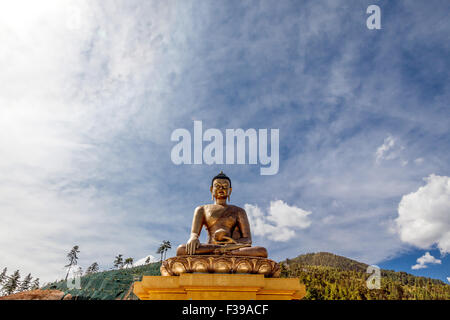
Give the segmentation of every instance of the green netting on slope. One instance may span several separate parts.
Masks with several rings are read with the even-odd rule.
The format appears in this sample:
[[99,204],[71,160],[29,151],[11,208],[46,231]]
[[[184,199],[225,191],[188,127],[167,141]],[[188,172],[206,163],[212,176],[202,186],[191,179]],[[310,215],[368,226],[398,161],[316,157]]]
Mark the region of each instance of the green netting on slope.
[[[83,300],[106,300],[123,299],[129,292],[131,286],[134,281],[140,281],[143,275],[151,275],[156,276],[160,275],[160,263],[152,263],[147,265],[124,269],[99,272],[81,277],[81,289],[68,289],[66,281],[60,281],[46,285],[43,289],[54,289],[62,291],[66,294],[71,294],[74,299]],[[132,292],[128,299],[137,299]]]

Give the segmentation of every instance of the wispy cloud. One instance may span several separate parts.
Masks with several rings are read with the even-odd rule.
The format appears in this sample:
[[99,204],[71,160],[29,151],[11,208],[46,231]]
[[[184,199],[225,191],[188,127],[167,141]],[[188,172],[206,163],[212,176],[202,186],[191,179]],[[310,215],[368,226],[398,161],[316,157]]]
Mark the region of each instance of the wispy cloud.
[[377,149],[376,154],[376,161],[379,162],[384,159],[392,159],[396,157],[396,154],[391,152],[392,153],[388,154],[394,147],[395,145],[395,141],[393,137],[392,136],[388,136],[384,141],[382,145]]
[[[10,269],[19,269],[47,281],[62,276],[64,269],[66,252],[76,243],[81,247],[80,264],[87,265],[97,260],[104,269],[112,264],[114,256],[119,252],[137,256],[153,251],[159,241],[158,232],[147,232],[152,223],[164,223],[164,217],[156,222],[152,216],[145,215],[147,210],[156,214],[158,206],[155,202],[142,208],[135,199],[156,194],[155,187],[147,184],[145,191],[132,185],[137,176],[130,173],[137,164],[138,152],[128,152],[125,159],[119,156],[127,138],[134,143],[130,150],[140,146],[139,136],[145,133],[148,145],[160,142],[162,133],[157,122],[164,123],[163,116],[156,120],[158,105],[153,108],[154,121],[147,121],[145,131],[139,123],[129,126],[131,120],[141,107],[163,92],[162,86],[166,77],[154,70],[158,65],[158,51],[165,45],[161,35],[169,27],[162,16],[170,19],[170,13],[163,8],[149,18],[154,24],[148,37],[143,34],[151,30],[138,31],[143,20],[133,20],[127,8],[114,5],[104,8],[92,2],[70,2],[56,1],[28,2],[19,5],[2,3],[0,33],[5,50],[0,53],[2,87],[0,98],[0,173],[2,177],[0,184],[1,204],[0,227],[0,244],[3,249],[2,262]],[[151,88],[153,96],[145,95],[149,87],[142,77],[141,66],[148,64],[147,77],[154,72]],[[22,7],[36,7],[32,14],[27,14]],[[79,19],[76,25],[70,24],[75,13]],[[166,68],[167,76],[172,68]],[[132,128],[132,140],[128,131]]]

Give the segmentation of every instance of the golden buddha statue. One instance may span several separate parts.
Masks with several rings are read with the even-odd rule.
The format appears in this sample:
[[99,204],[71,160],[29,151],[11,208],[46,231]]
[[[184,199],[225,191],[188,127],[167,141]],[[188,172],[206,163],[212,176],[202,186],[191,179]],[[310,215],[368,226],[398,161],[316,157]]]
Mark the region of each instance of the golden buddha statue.
[[[274,261],[267,259],[267,251],[264,247],[252,246],[252,242],[249,222],[245,210],[237,206],[228,204],[232,190],[230,178],[221,171],[218,175],[213,178],[210,189],[214,203],[200,206],[195,209],[190,236],[186,244],[179,245],[176,256],[163,261],[160,272],[164,276],[170,276],[193,272],[208,273],[246,273],[263,274],[268,277],[279,277],[280,271],[279,265]],[[199,236],[204,225],[208,233],[207,243],[200,243]]]
[[[177,256],[188,255],[198,255],[211,254],[218,255],[223,254],[237,256],[249,256],[267,258],[267,250],[262,247],[253,247],[251,238],[250,227],[245,210],[237,206],[227,204],[227,198],[229,201],[232,190],[230,178],[221,171],[218,175],[213,178],[210,189],[214,203],[200,206],[195,209],[191,230],[190,237],[186,245],[180,245],[177,250]],[[201,244],[198,238],[204,224],[208,233],[208,240],[206,244]]]
[[[143,276],[142,281],[135,281],[133,288],[134,294],[141,299],[150,300],[284,300],[301,299],[306,293],[305,286],[300,284],[298,278],[286,279],[279,278],[281,272],[280,265],[274,261],[267,258],[267,252],[264,247],[252,247],[250,228],[246,212],[241,208],[228,204],[231,192],[231,180],[221,171],[212,181],[210,188],[214,203],[197,207],[194,214],[190,237],[186,244],[180,245],[177,250],[177,255],[164,260],[160,266],[161,276]],[[208,243],[200,243],[199,236],[203,226],[208,230]]]

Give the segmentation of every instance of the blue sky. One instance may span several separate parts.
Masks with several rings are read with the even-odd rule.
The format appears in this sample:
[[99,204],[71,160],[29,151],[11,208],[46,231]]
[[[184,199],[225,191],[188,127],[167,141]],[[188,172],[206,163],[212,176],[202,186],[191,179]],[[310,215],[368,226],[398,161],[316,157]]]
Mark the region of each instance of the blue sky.
[[[383,267],[443,279],[449,278],[450,224],[450,133],[450,80],[449,1],[320,1],[166,1],[109,1],[21,1],[1,4],[0,99],[0,196],[0,245],[2,252],[0,267],[23,270],[48,281],[61,277],[67,251],[76,243],[81,247],[80,264],[85,268],[94,261],[108,269],[118,253],[138,259],[155,252],[161,240],[170,240],[174,246],[187,242],[194,207],[210,201],[209,186],[211,178],[222,169],[233,181],[232,203],[249,209],[250,218],[261,215],[253,231],[253,244],[267,247],[271,258],[279,260],[309,252],[326,251]],[[260,176],[259,165],[174,165],[169,156],[174,144],[169,137],[176,128],[193,129],[193,120],[201,120],[205,129],[276,128],[280,130],[280,171],[274,176]],[[380,5],[382,30],[368,30],[366,24],[368,5]],[[410,269],[427,251],[441,261],[421,269]],[[274,240],[277,234],[285,235],[284,241]],[[298,219],[306,219],[310,224],[301,224]],[[279,223],[270,217],[281,217]]]

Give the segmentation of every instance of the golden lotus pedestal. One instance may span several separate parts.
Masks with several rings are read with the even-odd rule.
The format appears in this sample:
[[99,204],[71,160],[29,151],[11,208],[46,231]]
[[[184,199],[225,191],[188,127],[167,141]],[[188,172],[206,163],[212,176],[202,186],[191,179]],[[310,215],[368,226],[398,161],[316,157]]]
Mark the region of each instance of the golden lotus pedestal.
[[305,286],[299,283],[299,279],[295,278],[265,278],[264,275],[248,274],[215,274],[185,273],[178,276],[144,276],[141,282],[134,282],[134,294],[142,300],[298,300],[303,298],[305,294]]
[[279,265],[274,261],[265,258],[253,257],[223,256],[177,256],[163,261],[161,268],[161,276],[144,276],[141,282],[134,282],[134,294],[142,300],[295,300],[302,299],[306,293],[304,285],[300,284],[298,278],[279,278],[280,272]]
[[258,257],[223,255],[188,255],[169,258],[163,261],[160,270],[162,276],[177,276],[186,273],[208,273],[231,274],[260,274],[269,277],[278,278],[280,275],[280,269],[279,264],[272,260],[266,258]]

